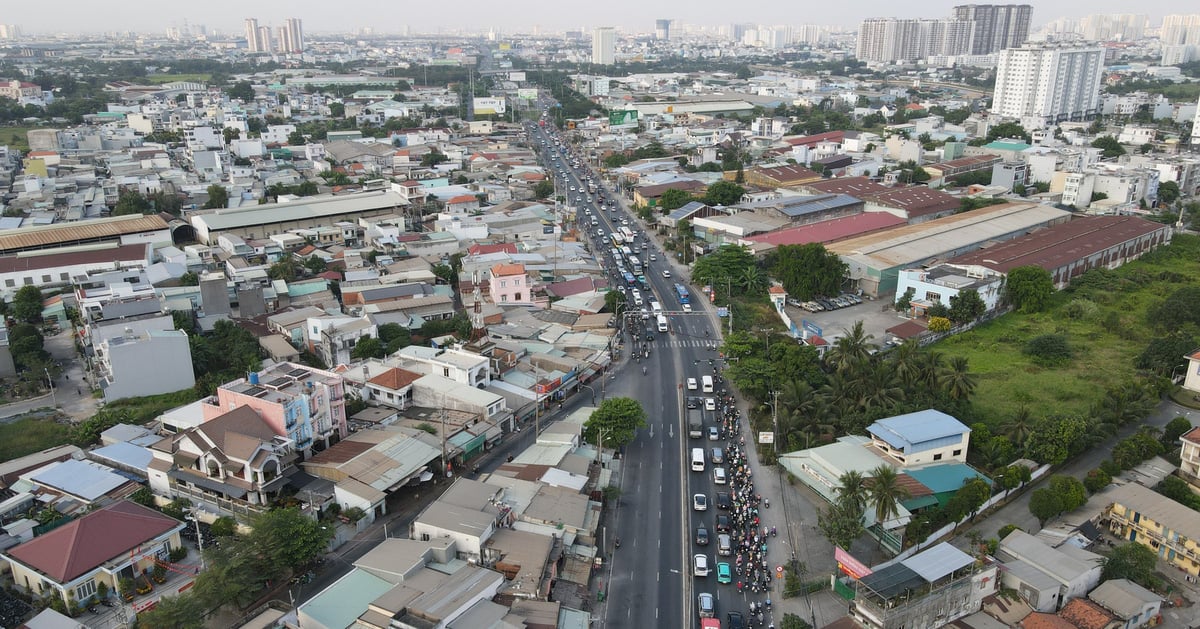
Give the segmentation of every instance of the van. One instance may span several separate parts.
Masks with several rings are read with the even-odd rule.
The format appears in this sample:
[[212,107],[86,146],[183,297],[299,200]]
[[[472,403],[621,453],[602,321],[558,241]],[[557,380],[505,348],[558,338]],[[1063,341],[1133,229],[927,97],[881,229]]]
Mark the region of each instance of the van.
[[702,376],[702,392],[707,393],[714,393],[714,382],[712,376],[708,375]]
[[631,293],[634,301],[635,305],[642,306],[644,302],[643,298],[640,292],[636,289],[632,289]]
[[702,448],[693,448],[691,451],[691,470],[694,472],[705,472],[705,454]]
[[591,221],[590,222],[591,226],[595,227],[599,225],[598,219],[596,217],[592,217]]
[[663,309],[661,303],[656,300],[650,302],[650,304],[652,311],[655,315],[663,314]]
[[668,331],[668,322],[666,318],[663,314],[659,313],[657,316],[657,327],[659,332],[664,332],[664,333]]

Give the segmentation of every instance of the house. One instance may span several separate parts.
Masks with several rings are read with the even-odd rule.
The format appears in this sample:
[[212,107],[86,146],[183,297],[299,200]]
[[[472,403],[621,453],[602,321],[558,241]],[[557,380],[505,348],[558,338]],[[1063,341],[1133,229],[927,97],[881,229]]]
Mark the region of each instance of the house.
[[465,478],[458,478],[439,499],[432,503],[416,517],[410,527],[410,537],[415,540],[427,541],[446,537],[452,540],[462,558],[479,560],[486,543],[500,526],[510,522],[511,512],[501,501],[504,491],[503,487]]
[[[865,574],[851,574],[854,597],[850,602],[849,615],[862,626],[871,629],[891,629],[897,627],[940,627],[982,609],[984,599],[998,591],[998,563],[991,560],[978,561],[950,544],[943,542],[908,558],[872,569],[865,569]],[[838,564],[847,575],[854,571],[843,558]]]
[[[1018,529],[1012,532],[1000,542],[997,558],[1004,562],[1005,568],[1001,575],[1003,587],[1014,589],[1038,612],[1055,612],[1069,599],[1082,597],[1099,583],[1101,570],[1100,556],[1067,544],[1055,549],[1040,539]],[[1030,597],[1031,592],[1045,593],[1046,589],[1040,585],[1047,578],[1054,583],[1049,588],[1049,595]],[[1033,574],[1036,578],[1027,578],[1025,574]],[[1017,570],[1010,569],[1015,565]]]
[[[1179,474],[1195,487],[1200,488],[1200,426],[1190,430],[1180,437],[1181,447]],[[1183,388],[1194,391],[1200,392],[1200,350],[1187,356],[1189,363]]]
[[705,183],[691,179],[678,179],[665,183],[642,186],[635,189],[633,197],[635,205],[647,207],[655,207],[665,192],[669,190],[679,190],[695,196],[706,188]]
[[1150,625],[1158,616],[1162,603],[1162,598],[1153,592],[1127,579],[1109,579],[1088,594],[1088,599],[1100,605],[1121,622],[1113,629],[1134,629]]
[[452,197],[445,202],[445,212],[452,215],[463,215],[479,211],[480,209],[480,201],[475,195],[465,194]]
[[974,290],[981,298],[987,310],[994,310],[1000,301],[1004,277],[999,273],[976,267],[960,267],[943,264],[927,268],[906,269],[899,272],[896,293],[897,300],[908,295],[909,301],[908,315],[915,318],[923,317],[930,308],[937,304],[947,307],[951,306],[951,300],[965,290]]
[[188,335],[183,330],[147,330],[140,334],[133,334],[131,327],[128,334],[106,338],[101,344],[93,347],[95,372],[107,403],[123,398],[165,394],[192,388],[195,382]]
[[532,286],[533,280],[526,275],[526,270],[524,264],[511,264],[497,263],[490,268],[489,279],[489,295],[494,304],[519,305],[529,305],[533,303]]
[[928,409],[921,411],[879,420],[870,425],[867,429],[872,438],[872,446],[901,465],[907,467],[930,463],[956,461],[965,464],[969,439],[970,429],[955,418],[936,410]]
[[122,579],[148,578],[147,573],[171,550],[182,546],[179,533],[186,525],[153,509],[127,501],[120,501],[92,512],[82,517],[8,550],[2,557],[8,562],[14,585],[35,596],[52,593],[61,598],[64,603],[94,600],[100,583],[104,583],[109,591],[116,591]]
[[306,323],[306,332],[310,350],[319,356],[327,366],[335,366],[353,363],[352,352],[359,339],[378,337],[378,327],[368,316],[356,317],[340,315],[329,315],[309,318]]
[[1137,483],[1110,486],[1092,498],[1107,505],[1104,510],[1110,532],[1120,539],[1139,543],[1153,550],[1158,557],[1167,563],[1192,576],[1200,576],[1200,520],[1192,509]]
[[278,435],[270,424],[252,407],[238,406],[223,414],[208,420],[196,427],[163,439],[150,448],[154,458],[150,465],[149,476],[150,486],[157,495],[174,498],[187,498],[195,502],[218,505],[230,501],[265,507],[278,496],[287,482],[287,475],[294,471],[295,445],[288,437]]
[[[782,165],[784,166],[767,167],[757,166],[744,171],[744,182],[749,185],[770,188],[791,187],[800,186],[822,179],[822,175],[805,167],[796,165]],[[737,173],[726,173],[724,176],[732,180]]]
[[1058,614],[1061,618],[1069,622],[1078,629],[1120,629],[1122,625],[1115,616],[1098,604],[1086,598],[1077,598],[1068,602]]

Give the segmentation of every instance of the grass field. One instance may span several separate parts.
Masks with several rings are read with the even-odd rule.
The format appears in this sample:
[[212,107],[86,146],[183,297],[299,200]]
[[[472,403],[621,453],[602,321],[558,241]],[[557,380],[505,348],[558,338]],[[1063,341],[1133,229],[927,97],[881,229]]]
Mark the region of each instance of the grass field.
[[0,424],[0,461],[6,461],[40,451],[51,447],[69,443],[69,426],[47,419],[29,418],[10,423]]
[[153,74],[148,76],[146,81],[150,84],[163,84],[177,81],[206,82],[211,79],[211,74],[207,73],[181,73],[179,74]]
[[[965,356],[978,380],[978,386],[973,399],[980,414],[989,424],[1001,423],[1012,417],[1021,406],[1029,407],[1035,417],[1058,414],[1086,414],[1094,402],[1102,397],[1106,387],[1128,381],[1138,373],[1132,363],[1156,334],[1147,321],[1147,310],[1177,289],[1192,282],[1187,278],[1200,278],[1200,257],[1190,254],[1168,259],[1159,256],[1129,264],[1115,271],[1121,286],[1110,290],[1092,292],[1090,296],[1098,308],[1094,314],[1082,320],[1071,320],[1066,313],[1066,305],[1079,296],[1071,293],[1059,293],[1049,311],[1032,315],[1011,313],[966,333],[952,337],[933,347],[948,357]],[[1040,334],[1061,333],[1066,335],[1075,354],[1068,364],[1051,368],[1039,366],[1021,351],[1027,342]],[[1179,244],[1192,250],[1198,242],[1194,237],[1182,237]]]
[[27,133],[30,129],[42,127],[4,126],[0,126],[0,145],[5,145],[21,151],[29,151]]

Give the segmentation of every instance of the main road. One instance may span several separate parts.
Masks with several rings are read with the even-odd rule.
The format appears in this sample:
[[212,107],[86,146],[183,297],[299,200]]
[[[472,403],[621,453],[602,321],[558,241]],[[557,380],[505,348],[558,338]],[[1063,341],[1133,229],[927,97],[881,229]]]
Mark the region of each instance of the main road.
[[[625,280],[617,274],[610,236],[626,220],[636,233],[636,224],[582,158],[555,144],[556,134],[549,129],[530,124],[528,132],[556,186],[556,193],[565,196],[581,234],[587,235],[595,258],[607,269],[612,286],[627,292],[627,306],[618,321],[622,328],[621,360],[614,360],[615,378],[606,384],[606,394],[630,396],[640,401],[648,414],[648,426],[623,450],[621,495],[615,506],[614,530],[603,540],[610,563],[600,575],[608,602],[603,619],[607,627],[696,626],[696,593],[709,592],[715,597],[718,617],[724,619],[728,611],[745,611],[746,599],[730,584],[717,584],[716,563],[729,558],[716,557],[715,496],[710,463],[703,473],[689,471],[689,449],[723,447],[725,442],[688,438],[684,415],[686,396],[715,397],[700,391],[686,391],[685,380],[715,374],[714,365],[719,368],[710,312],[704,296],[692,294],[686,311],[677,292],[668,256],[642,233],[630,247],[643,260],[646,285],[638,286],[648,312],[651,300],[659,303],[668,319],[670,330],[647,341],[647,329],[654,327],[654,319],[644,319]],[[692,556],[697,553],[707,554],[711,577],[692,577]],[[709,546],[694,546],[695,527],[706,527],[711,539]],[[703,493],[710,503],[708,511],[692,511],[692,495]],[[717,426],[715,414],[705,411],[706,426]],[[597,194],[587,193],[589,178],[598,185]]]

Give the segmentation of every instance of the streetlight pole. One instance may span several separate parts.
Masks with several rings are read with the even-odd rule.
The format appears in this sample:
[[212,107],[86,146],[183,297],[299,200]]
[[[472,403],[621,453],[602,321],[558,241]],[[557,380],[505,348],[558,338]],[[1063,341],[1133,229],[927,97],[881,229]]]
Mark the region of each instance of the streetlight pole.
[[199,519],[194,510],[187,510],[188,515],[186,519],[190,519],[194,524],[196,529],[198,549],[200,556],[200,566],[202,572],[206,569],[206,565],[204,557],[203,539],[202,532],[199,525],[200,524]]
[[48,371],[48,367],[44,367],[44,371],[47,378],[48,383],[51,395],[52,395],[52,403],[53,407],[57,408],[56,395],[55,388],[51,377]]

